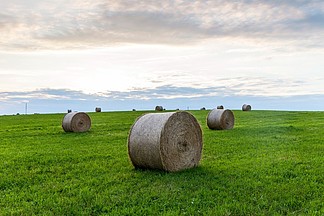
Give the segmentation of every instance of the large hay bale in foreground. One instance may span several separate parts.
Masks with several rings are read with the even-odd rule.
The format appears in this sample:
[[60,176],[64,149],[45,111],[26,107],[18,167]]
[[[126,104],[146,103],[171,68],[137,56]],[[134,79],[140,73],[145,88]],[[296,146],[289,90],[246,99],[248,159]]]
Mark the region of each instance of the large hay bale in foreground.
[[251,111],[251,105],[245,104],[243,104],[242,109],[242,111]]
[[235,119],[232,111],[228,109],[224,110],[225,109],[218,109],[216,108],[209,112],[209,113],[207,116],[207,124],[210,129],[217,130],[221,130],[232,129],[234,126]]
[[163,106],[156,106],[155,109],[155,111],[163,111],[163,109],[164,111]]
[[72,112],[67,114],[66,114],[63,119],[62,124],[63,130],[66,132],[85,132],[89,130],[91,126],[91,120],[89,116],[86,113],[82,112]]
[[194,116],[187,112],[179,111],[180,112],[160,113],[152,113],[143,115],[137,119],[130,130],[128,141],[128,153],[132,163],[137,168],[142,168],[159,169],[172,172],[178,171],[198,166],[201,156],[203,143],[202,142],[202,131],[198,122]]

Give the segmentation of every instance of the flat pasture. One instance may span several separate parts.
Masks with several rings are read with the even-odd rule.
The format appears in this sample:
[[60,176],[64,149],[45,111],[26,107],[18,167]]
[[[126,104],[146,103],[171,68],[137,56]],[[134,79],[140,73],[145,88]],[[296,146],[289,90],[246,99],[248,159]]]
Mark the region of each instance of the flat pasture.
[[172,173],[156,170],[148,170],[134,169],[128,156],[127,141],[129,130],[136,118],[143,114],[156,111],[137,111],[88,113],[92,123],[90,131],[83,133],[65,133],[61,125],[64,114],[45,114],[0,116],[0,215],[324,215],[324,112],[270,111],[254,110],[249,113],[234,109],[235,124],[232,130],[209,130],[206,123],[207,110],[200,111],[189,111],[199,120],[203,133],[203,149],[202,158],[198,167],[180,172]]

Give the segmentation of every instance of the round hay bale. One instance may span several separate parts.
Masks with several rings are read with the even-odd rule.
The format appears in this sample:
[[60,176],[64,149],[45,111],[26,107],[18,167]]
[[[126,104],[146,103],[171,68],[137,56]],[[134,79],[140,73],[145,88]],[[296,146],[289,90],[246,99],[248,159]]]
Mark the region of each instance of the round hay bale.
[[96,107],[95,110],[95,112],[101,112],[101,108],[100,107]]
[[234,126],[234,122],[235,120],[234,115],[232,111],[228,109],[224,110],[225,109],[212,109],[207,116],[207,124],[210,129],[217,130],[223,130],[232,129]]
[[156,106],[155,109],[155,111],[163,111],[163,109],[164,111],[163,106]]
[[251,105],[245,104],[243,104],[242,109],[242,111],[251,111]]
[[207,110],[205,109],[207,108],[203,107],[199,110]]
[[73,110],[69,109],[68,108],[67,113],[71,113],[72,111]]
[[91,120],[89,116],[85,113],[81,112],[72,112],[67,114],[66,114],[63,119],[62,124],[63,130],[66,132],[85,132],[89,130],[91,126]]
[[217,105],[217,109],[224,109],[224,106],[223,105],[219,105],[218,107]]
[[159,169],[171,172],[174,172],[198,166],[199,162],[201,158],[203,142],[202,141],[202,131],[198,122],[194,116],[187,112],[179,111],[180,112],[160,113],[152,113],[143,115],[137,119],[130,130],[128,141],[128,153],[132,163],[135,168],[140,168]]

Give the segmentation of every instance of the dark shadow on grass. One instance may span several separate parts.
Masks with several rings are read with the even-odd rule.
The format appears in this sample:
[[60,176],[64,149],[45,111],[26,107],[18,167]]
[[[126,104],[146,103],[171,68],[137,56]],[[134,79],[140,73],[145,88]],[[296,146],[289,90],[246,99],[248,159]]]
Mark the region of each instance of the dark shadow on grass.
[[180,171],[176,172],[169,172],[157,169],[153,169],[137,168],[132,169],[133,174],[139,178],[137,179],[150,179],[153,181],[158,177],[159,177],[159,181],[165,181],[165,183],[169,183],[169,182],[174,180],[176,182],[192,181],[194,182],[198,181],[202,183],[210,181],[214,181],[218,179],[221,175],[222,178],[226,178],[226,175],[229,176],[229,174],[224,173],[224,170],[212,168],[208,168],[203,166],[199,166],[197,167]]

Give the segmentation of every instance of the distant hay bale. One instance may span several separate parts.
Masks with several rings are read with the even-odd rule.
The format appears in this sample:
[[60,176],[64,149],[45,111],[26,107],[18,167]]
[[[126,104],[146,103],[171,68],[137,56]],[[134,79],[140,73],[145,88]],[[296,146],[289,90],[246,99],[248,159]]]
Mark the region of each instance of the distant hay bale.
[[69,109],[68,108],[67,113],[71,113],[72,111],[73,110]]
[[224,109],[224,106],[223,105],[219,105],[218,107],[217,105],[217,109]]
[[223,130],[232,129],[234,126],[235,119],[232,111],[228,109],[224,110],[225,109],[212,109],[207,116],[207,124],[210,129],[217,130]]
[[132,111],[136,111],[136,109],[132,109]]
[[95,112],[101,112],[101,108],[100,107],[96,107],[95,110]]
[[137,119],[130,130],[128,141],[128,153],[132,163],[135,168],[140,168],[159,169],[167,171],[174,172],[198,166],[199,162],[201,158],[203,142],[202,141],[202,131],[198,122],[194,116],[187,112],[183,111],[178,112],[160,113],[152,113],[143,115]]
[[207,110],[205,109],[207,108],[203,107],[199,110]]
[[242,111],[251,111],[251,105],[245,104],[243,104],[242,109]]
[[164,111],[163,106],[156,106],[155,109],[155,111],[163,111],[163,109]]
[[91,120],[89,116],[85,113],[81,112],[72,112],[65,115],[62,122],[62,127],[65,132],[85,132],[89,130],[91,126]]

